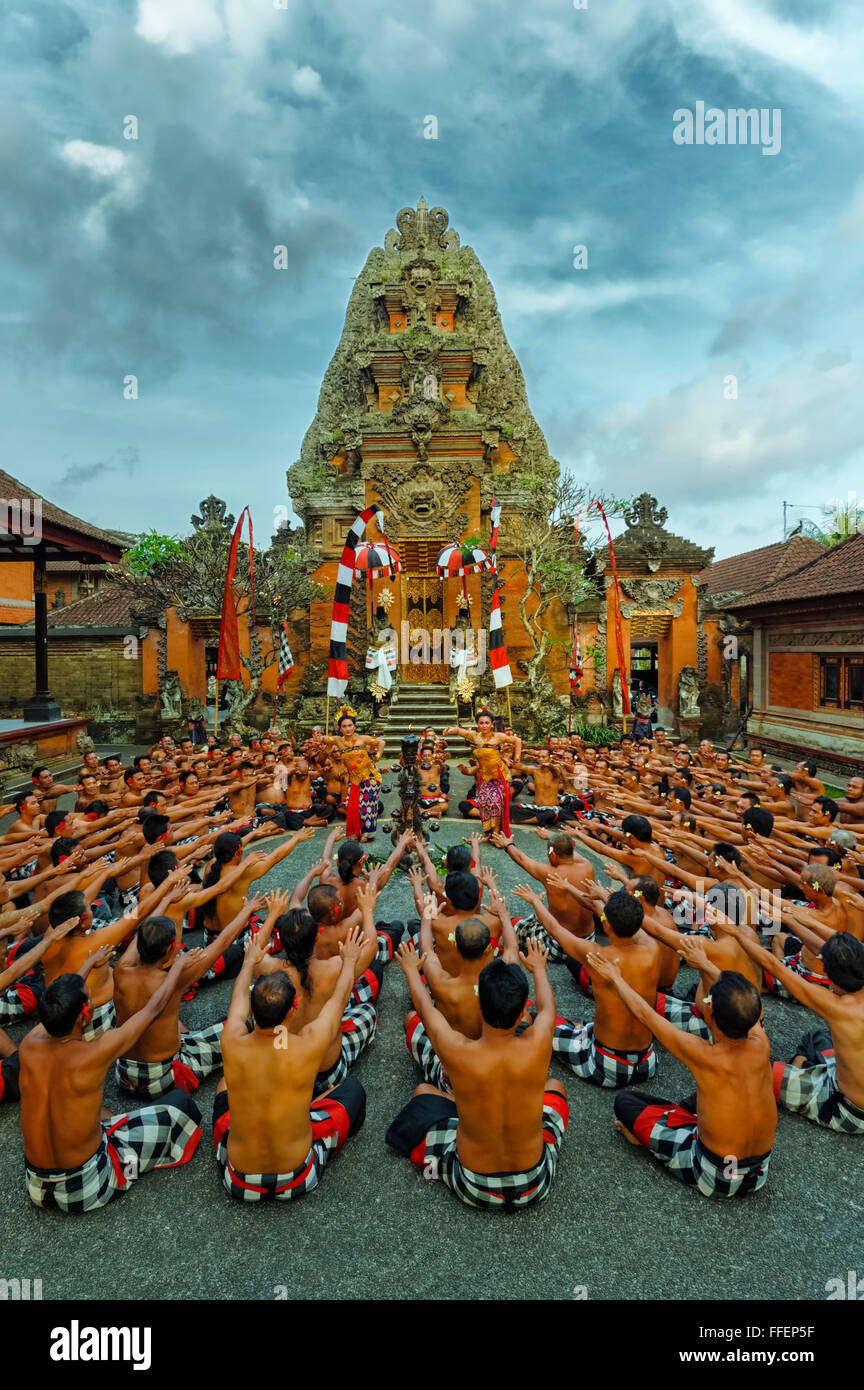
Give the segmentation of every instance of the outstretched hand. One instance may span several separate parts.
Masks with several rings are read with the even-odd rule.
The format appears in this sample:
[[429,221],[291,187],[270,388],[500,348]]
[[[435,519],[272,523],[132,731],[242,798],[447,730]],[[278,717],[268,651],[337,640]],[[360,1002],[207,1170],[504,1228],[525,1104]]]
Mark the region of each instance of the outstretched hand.
[[549,952],[543,948],[535,941],[530,941],[520,953],[521,964],[532,974],[546,970]]
[[587,963],[594,973],[610,983],[622,982],[623,978],[618,964],[607,954],[602,954],[598,951],[590,951],[587,955]]

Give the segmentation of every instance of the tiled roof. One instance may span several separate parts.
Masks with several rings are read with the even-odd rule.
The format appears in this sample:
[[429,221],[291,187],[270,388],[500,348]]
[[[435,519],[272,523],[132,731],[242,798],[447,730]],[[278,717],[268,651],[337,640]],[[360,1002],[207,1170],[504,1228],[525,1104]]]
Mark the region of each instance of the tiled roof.
[[128,538],[117,533],[99,528],[61,509],[40,494],[30,484],[26,484],[0,469],[0,496],[7,498],[38,498],[42,503],[42,513],[43,519],[86,537],[90,537],[124,549],[128,546]]
[[819,554],[792,573],[787,573],[770,584],[761,586],[748,596],[729,603],[728,607],[732,609],[807,599],[817,599],[857,593],[864,604],[864,534],[855,534],[827,550],[819,544]]
[[825,553],[824,548],[818,541],[804,536],[794,536],[789,539],[720,560],[702,570],[696,578],[699,584],[704,584],[706,595],[723,594],[748,595],[762,589]]
[[48,628],[72,628],[125,627],[132,631],[141,625],[133,620],[130,611],[134,601],[133,595],[108,582],[94,594],[48,612]]

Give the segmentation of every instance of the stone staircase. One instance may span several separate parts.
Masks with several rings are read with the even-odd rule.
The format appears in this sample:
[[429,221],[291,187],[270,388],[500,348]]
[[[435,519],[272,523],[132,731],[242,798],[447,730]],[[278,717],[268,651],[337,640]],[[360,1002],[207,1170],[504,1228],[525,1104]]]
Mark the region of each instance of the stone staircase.
[[[412,732],[419,737],[425,727],[433,727],[440,733],[442,728],[455,725],[457,721],[456,705],[450,702],[447,685],[403,683],[389,709],[376,724],[374,732],[385,739],[385,757],[398,756],[402,738]],[[449,738],[447,742],[450,756],[466,754],[468,746],[459,738]]]

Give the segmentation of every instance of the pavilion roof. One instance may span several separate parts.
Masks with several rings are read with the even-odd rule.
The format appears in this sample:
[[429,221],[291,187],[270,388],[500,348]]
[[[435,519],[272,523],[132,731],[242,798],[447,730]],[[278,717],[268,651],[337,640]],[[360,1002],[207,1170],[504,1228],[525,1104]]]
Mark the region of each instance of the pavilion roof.
[[799,535],[717,561],[703,569],[695,578],[707,596],[728,595],[730,599],[749,595],[791,573],[824,553],[824,548],[817,540]]
[[857,533],[827,550],[817,542],[819,553],[794,571],[727,605],[732,609],[754,608],[760,606],[807,600],[829,599],[846,595],[859,595],[864,604],[864,534]]
[[[41,543],[44,556],[53,560],[72,558],[87,561],[117,563],[129,542],[128,536],[100,528],[58,507],[29,484],[21,481],[4,470],[0,470],[0,496],[6,503],[38,500],[41,504]],[[25,545],[20,529],[11,529],[8,508],[0,509],[0,558],[34,559],[34,544]]]

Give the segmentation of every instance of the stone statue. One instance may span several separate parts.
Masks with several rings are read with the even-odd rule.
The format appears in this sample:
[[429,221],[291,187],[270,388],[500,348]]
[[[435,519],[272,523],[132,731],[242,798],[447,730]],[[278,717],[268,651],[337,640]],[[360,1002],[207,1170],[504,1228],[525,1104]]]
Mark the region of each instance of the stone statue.
[[678,694],[679,718],[684,719],[700,719],[698,676],[696,670],[691,666],[684,666],[679,674],[678,687]]
[[177,670],[167,669],[160,682],[161,716],[162,720],[176,720],[182,718],[182,690]]
[[622,682],[619,668],[616,667],[613,673],[611,686],[612,692],[613,717],[618,718],[623,718],[623,701]]

